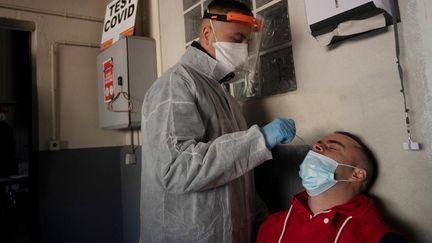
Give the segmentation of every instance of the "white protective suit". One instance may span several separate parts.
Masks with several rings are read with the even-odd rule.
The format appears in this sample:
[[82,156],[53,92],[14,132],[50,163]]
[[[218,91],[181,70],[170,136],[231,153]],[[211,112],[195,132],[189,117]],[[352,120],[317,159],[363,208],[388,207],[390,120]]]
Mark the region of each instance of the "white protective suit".
[[201,50],[191,46],[186,51],[180,62],[163,74],[152,86],[145,96],[142,112],[142,159],[141,192],[141,243],[162,242],[199,242],[206,243],[251,242],[252,229],[254,221],[253,206],[255,192],[252,169],[267,160],[271,159],[271,152],[266,148],[264,137],[257,124],[248,129],[240,108],[235,99],[225,92],[218,81],[225,77],[229,72],[220,63]]

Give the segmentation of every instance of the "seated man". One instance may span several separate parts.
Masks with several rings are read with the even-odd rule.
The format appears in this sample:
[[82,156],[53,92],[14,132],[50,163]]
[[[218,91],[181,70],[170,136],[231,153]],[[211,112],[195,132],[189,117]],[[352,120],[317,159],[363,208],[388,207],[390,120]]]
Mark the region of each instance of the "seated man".
[[257,243],[284,242],[314,242],[318,243],[327,242],[362,242],[403,242],[403,239],[384,223],[373,203],[372,199],[361,193],[368,189],[374,176],[376,161],[372,153],[358,137],[346,132],[336,132],[323,138],[312,146],[312,150],[308,153],[301,165],[299,173],[306,191],[295,196],[292,200],[289,210],[276,213],[269,216],[260,227],[257,239]]

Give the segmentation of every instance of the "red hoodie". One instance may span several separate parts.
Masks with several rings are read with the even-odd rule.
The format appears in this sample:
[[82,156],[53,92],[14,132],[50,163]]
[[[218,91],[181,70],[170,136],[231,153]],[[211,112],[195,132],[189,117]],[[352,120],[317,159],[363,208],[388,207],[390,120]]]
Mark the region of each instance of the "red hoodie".
[[373,204],[372,199],[364,195],[358,195],[348,203],[331,208],[313,215],[309,208],[307,203],[308,195],[305,191],[294,197],[289,210],[276,213],[269,216],[260,227],[258,234],[257,243],[273,243],[278,242],[282,235],[281,243],[292,242],[300,243],[302,242],[309,243],[314,242],[318,243],[325,242],[352,243],[379,242],[384,234],[392,231],[382,220],[377,210]]

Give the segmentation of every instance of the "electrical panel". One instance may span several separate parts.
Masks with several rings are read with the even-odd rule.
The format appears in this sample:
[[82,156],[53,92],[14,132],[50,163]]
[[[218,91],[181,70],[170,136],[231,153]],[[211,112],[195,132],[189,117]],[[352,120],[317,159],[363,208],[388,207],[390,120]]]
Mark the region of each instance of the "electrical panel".
[[140,127],[141,119],[141,110],[142,104],[145,94],[157,77],[155,40],[151,38],[134,36],[131,36],[120,39],[111,46],[100,53],[97,57],[98,85],[99,125],[100,128],[109,129],[115,129],[136,128]]

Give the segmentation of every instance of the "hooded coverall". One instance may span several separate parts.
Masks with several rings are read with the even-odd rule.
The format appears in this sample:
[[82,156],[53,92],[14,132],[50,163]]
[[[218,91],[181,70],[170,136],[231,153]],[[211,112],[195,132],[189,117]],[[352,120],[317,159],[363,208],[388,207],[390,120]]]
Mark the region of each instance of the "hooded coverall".
[[168,70],[154,83],[145,96],[142,112],[142,156],[141,189],[141,242],[200,242],[204,243],[251,242],[254,219],[253,206],[255,193],[252,169],[263,162],[272,158],[271,153],[266,147],[264,137],[257,125],[248,128],[240,108],[235,99],[226,92],[219,82],[231,72],[219,62],[197,47],[191,46],[186,51],[180,62]]

